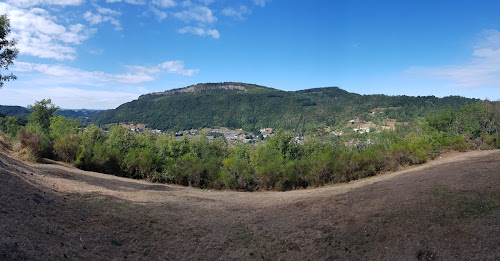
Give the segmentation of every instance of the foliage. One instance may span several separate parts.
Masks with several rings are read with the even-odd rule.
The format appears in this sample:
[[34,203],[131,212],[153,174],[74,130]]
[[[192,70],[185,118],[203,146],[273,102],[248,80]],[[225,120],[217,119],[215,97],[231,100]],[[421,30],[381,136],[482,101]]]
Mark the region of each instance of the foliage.
[[16,137],[18,132],[21,128],[21,127],[18,123],[18,118],[10,116],[5,116],[4,118],[0,118],[0,130],[5,133],[13,137]]
[[[397,129],[355,136],[358,140],[348,140],[341,137],[326,135],[309,136],[301,143],[296,142],[292,133],[287,131],[278,131],[276,135],[259,144],[229,143],[221,136],[210,142],[203,134],[190,139],[184,137],[178,140],[175,136],[157,135],[148,132],[136,134],[118,125],[112,126],[107,133],[97,126],[89,125],[85,130],[81,130],[79,121],[57,116],[50,118],[50,132],[46,133],[40,127],[36,133],[17,125],[14,118],[6,118],[0,122],[0,128],[14,137],[14,130],[19,130],[18,139],[27,158],[50,157],[75,164],[79,168],[133,178],[148,179],[158,182],[166,182],[202,188],[229,189],[252,191],[259,190],[286,190],[349,181],[374,175],[383,171],[396,170],[403,166],[421,164],[447,150],[459,150],[500,148],[500,106],[498,102],[483,101],[473,104],[467,104],[456,110],[446,109],[436,114],[414,120],[412,124],[406,126],[398,125]],[[31,121],[36,117],[30,116]]]
[[50,123],[51,125],[50,119],[53,113],[57,111],[58,107],[51,103],[51,99],[44,99],[40,101],[36,101],[34,105],[28,105],[29,109],[33,111],[28,118],[29,122],[28,123],[29,129],[35,132],[46,133],[50,132]]
[[[17,59],[18,51],[15,47],[17,41],[14,39],[9,39],[7,38],[11,31],[10,28],[10,21],[5,13],[4,15],[0,15],[0,69],[8,70],[10,65],[14,64],[14,59]],[[0,89],[3,85],[3,82],[17,79],[16,76],[11,73],[6,75],[4,74],[0,74]]]
[[50,134],[54,137],[67,137],[71,135],[72,134],[76,134],[78,130],[81,126],[81,122],[80,121],[75,119],[71,119],[61,116],[54,116],[50,118]]
[[67,162],[73,162],[77,159],[76,158],[79,147],[79,142],[76,135],[72,135],[68,137],[61,136],[56,138],[54,144],[53,148],[56,158],[62,161]]

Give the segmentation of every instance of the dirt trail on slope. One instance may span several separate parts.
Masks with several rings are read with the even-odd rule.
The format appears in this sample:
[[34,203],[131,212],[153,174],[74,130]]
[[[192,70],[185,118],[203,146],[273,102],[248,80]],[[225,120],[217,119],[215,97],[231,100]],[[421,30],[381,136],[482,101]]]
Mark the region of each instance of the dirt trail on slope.
[[344,184],[329,185],[321,188],[282,192],[255,192],[213,191],[127,179],[93,172],[88,172],[57,164],[27,164],[0,153],[0,260],[167,260],[172,259],[195,260],[248,260],[327,260],[331,259],[356,260],[362,259],[375,260],[496,260],[500,259],[500,150],[452,154],[427,164]]

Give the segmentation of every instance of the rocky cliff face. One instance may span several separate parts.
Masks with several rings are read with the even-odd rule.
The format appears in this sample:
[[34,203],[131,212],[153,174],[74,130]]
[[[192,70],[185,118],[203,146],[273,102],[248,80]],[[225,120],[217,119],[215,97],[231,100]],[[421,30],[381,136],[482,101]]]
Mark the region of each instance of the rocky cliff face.
[[138,98],[142,98],[150,96],[167,95],[171,95],[179,93],[198,92],[204,91],[219,90],[236,90],[246,92],[247,88],[242,84],[232,83],[207,83],[205,84],[199,84],[193,85],[183,88],[169,90],[162,92],[156,92],[148,94],[142,95]]

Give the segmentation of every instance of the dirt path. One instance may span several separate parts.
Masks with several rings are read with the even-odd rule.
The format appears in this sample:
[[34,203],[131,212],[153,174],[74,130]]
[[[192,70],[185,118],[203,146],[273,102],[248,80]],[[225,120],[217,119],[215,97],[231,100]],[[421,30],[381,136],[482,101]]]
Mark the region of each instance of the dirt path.
[[0,153],[0,260],[60,260],[135,260],[196,259],[317,260],[333,259],[430,260],[470,259],[475,260],[500,260],[500,155],[500,150],[455,153],[423,165],[358,181],[319,188],[286,192],[254,192],[212,191],[126,179],[53,164],[25,164]]

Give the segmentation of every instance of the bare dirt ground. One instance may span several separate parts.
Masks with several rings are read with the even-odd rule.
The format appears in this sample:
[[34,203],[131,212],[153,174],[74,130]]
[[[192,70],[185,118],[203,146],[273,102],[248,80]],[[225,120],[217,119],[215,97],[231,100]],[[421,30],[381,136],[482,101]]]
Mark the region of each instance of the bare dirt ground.
[[212,191],[126,179],[108,175],[83,171],[51,162],[43,164],[27,164],[12,158],[6,149],[0,152],[0,260],[255,260],[496,260],[500,260],[500,151],[477,151],[465,153],[455,153],[423,165],[358,181],[319,188],[286,192],[256,192]]

